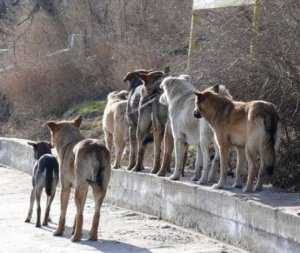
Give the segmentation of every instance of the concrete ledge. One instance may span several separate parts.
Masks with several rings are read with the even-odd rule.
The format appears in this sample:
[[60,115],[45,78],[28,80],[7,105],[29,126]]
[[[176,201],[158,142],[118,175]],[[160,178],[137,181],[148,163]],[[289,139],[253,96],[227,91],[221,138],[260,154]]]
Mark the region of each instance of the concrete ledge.
[[[300,218],[297,214],[300,210],[300,198],[299,194],[276,193],[267,191],[257,194],[243,194],[239,191],[219,190],[213,190],[209,187],[196,185],[189,182],[175,182],[144,173],[132,173],[122,170],[113,170],[110,186],[107,197],[108,201],[116,205],[157,216],[163,219],[181,226],[195,230],[235,245],[245,248],[251,252],[266,253],[295,253],[300,252]],[[32,167],[33,162],[31,149],[24,140],[0,138],[0,163],[28,172]]]
[[33,151],[32,147],[27,144],[28,140],[11,138],[0,138],[0,164],[2,164],[6,166],[18,169],[31,174],[33,166],[35,162],[33,155]]

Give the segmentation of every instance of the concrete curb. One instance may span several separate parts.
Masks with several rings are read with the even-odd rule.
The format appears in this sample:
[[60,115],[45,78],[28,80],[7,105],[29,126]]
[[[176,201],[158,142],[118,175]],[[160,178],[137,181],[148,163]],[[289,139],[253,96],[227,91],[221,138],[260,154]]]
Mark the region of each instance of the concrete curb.
[[[232,244],[245,248],[251,252],[264,253],[295,253],[300,252],[300,219],[297,215],[288,212],[279,205],[266,204],[266,201],[257,201],[263,198],[269,199],[264,193],[247,195],[236,191],[213,190],[209,187],[201,186],[185,182],[174,182],[167,179],[143,173],[132,173],[122,170],[113,170],[110,186],[106,199],[113,204],[157,216],[172,223],[192,229]],[[10,167],[19,169],[28,173],[33,166],[32,149],[27,145],[25,140],[0,138],[0,163]],[[287,194],[282,193],[279,198],[285,199]],[[292,202],[288,205],[298,205],[299,202]],[[293,195],[294,199],[300,195]]]

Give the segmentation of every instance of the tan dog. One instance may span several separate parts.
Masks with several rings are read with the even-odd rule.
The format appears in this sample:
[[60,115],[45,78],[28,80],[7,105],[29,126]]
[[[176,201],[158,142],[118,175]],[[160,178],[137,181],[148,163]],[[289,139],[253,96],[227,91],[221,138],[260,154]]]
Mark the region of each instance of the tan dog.
[[128,141],[128,133],[129,129],[128,122],[126,118],[126,114],[127,100],[128,91],[123,90],[121,91],[115,91],[110,93],[107,98],[107,103],[104,111],[103,120],[103,129],[105,137],[105,141],[107,149],[111,152],[112,150],[112,146],[114,143],[115,153],[115,161],[113,167],[116,169],[121,167],[120,163],[125,146]]
[[[245,154],[248,164],[248,177],[244,192],[249,192],[253,191],[253,184],[256,174],[257,179],[254,191],[262,189],[262,178],[266,172],[270,175],[272,174],[275,161],[275,145],[278,135],[278,131],[279,118],[274,105],[271,103],[264,101],[238,102],[217,94],[218,86],[214,86],[215,92],[209,89],[202,92],[198,91],[195,92],[196,96],[194,115],[197,119],[203,116],[211,125],[215,131],[215,135],[220,151],[221,160],[220,177],[219,182],[212,187],[215,188],[223,188],[226,178],[226,170],[228,162],[229,150],[231,146],[236,147],[238,156],[238,163],[236,169],[236,177],[233,187],[240,187],[242,183],[241,178],[241,170],[245,165]],[[260,167],[258,172],[256,165],[257,157],[258,153],[260,157]]]
[[75,202],[77,211],[74,226],[74,234],[71,241],[76,241],[80,240],[82,235],[83,215],[84,207],[89,185],[92,187],[95,201],[95,210],[89,240],[97,240],[98,227],[100,215],[100,209],[105,196],[110,177],[110,154],[106,147],[94,139],[85,139],[80,133],[79,129],[81,122],[81,116],[72,121],[47,122],[47,126],[51,129],[51,139],[52,143],[57,150],[60,167],[61,191],[61,210],[58,228],[53,235],[60,236],[63,234],[65,227],[65,219],[68,203],[71,187],[75,187]]

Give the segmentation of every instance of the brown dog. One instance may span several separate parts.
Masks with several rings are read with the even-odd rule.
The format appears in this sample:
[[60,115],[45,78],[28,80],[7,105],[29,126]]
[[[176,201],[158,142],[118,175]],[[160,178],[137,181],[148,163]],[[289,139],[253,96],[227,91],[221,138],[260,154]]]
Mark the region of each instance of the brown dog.
[[[241,102],[235,101],[217,94],[218,86],[214,86],[215,92],[210,89],[204,90],[203,92],[195,91],[196,97],[194,115],[197,119],[203,117],[210,123],[214,130],[220,152],[221,161],[220,176],[219,182],[212,187],[215,188],[223,188],[226,178],[226,168],[228,163],[229,149],[232,146],[236,147],[238,156],[238,163],[236,169],[236,178],[233,187],[240,187],[242,183],[241,180],[241,170],[245,165],[245,154],[248,164],[248,177],[244,192],[249,192],[262,189],[262,178],[265,172],[270,175],[272,174],[275,161],[275,145],[278,135],[278,130],[279,118],[274,104],[264,101],[259,101]],[[260,154],[260,167],[258,172],[256,167],[257,155]],[[255,187],[253,190],[253,184],[256,174],[257,178]]]
[[127,100],[128,91],[123,90],[121,91],[114,91],[110,93],[107,98],[107,103],[104,111],[103,118],[103,129],[105,137],[105,142],[106,146],[111,153],[112,149],[112,145],[114,144],[115,152],[115,161],[112,167],[116,169],[121,167],[120,163],[124,149],[128,140],[128,133],[129,129],[128,126],[128,122],[126,118],[126,114]]
[[[129,73],[125,76],[124,81],[129,82],[130,91],[127,110],[127,116],[129,124],[130,156],[128,169],[132,169],[135,171],[143,170],[143,159],[145,150],[145,146],[149,139],[149,136],[151,132],[153,133],[155,146],[154,155],[154,163],[152,173],[157,173],[163,177],[170,166],[171,156],[173,149],[173,140],[170,127],[166,127],[168,131],[165,131],[165,125],[168,119],[167,111],[167,107],[159,103],[159,98],[161,91],[159,87],[162,77],[170,71],[167,67],[164,72],[160,71],[137,70]],[[160,165],[161,142],[164,136],[164,152],[162,164]]]
[[81,123],[81,117],[71,121],[47,122],[47,126],[51,129],[51,140],[58,153],[60,167],[61,189],[61,210],[58,228],[53,235],[59,236],[63,234],[65,227],[65,219],[68,203],[71,187],[75,187],[75,202],[77,211],[74,226],[74,234],[71,241],[76,241],[80,240],[82,235],[83,215],[84,207],[89,185],[92,187],[95,201],[95,210],[89,240],[97,240],[98,229],[100,214],[100,209],[105,196],[109,181],[111,172],[110,167],[110,154],[104,145],[99,143],[96,139],[84,139],[79,130]]

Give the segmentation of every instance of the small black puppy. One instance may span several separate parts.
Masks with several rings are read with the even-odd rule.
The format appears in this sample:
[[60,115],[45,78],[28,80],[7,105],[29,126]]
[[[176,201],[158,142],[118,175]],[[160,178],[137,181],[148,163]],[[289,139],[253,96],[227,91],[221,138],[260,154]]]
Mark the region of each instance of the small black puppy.
[[40,201],[43,188],[44,188],[47,195],[47,204],[43,224],[43,226],[47,226],[49,219],[49,215],[51,204],[54,198],[59,177],[59,165],[57,160],[51,152],[51,144],[47,142],[28,142],[28,144],[32,146],[34,150],[34,158],[37,160],[34,166],[33,171],[32,182],[33,188],[31,192],[29,211],[25,222],[29,223],[31,219],[34,202],[35,198],[37,202],[37,214],[36,227],[40,227],[41,225],[40,219],[41,213]]

